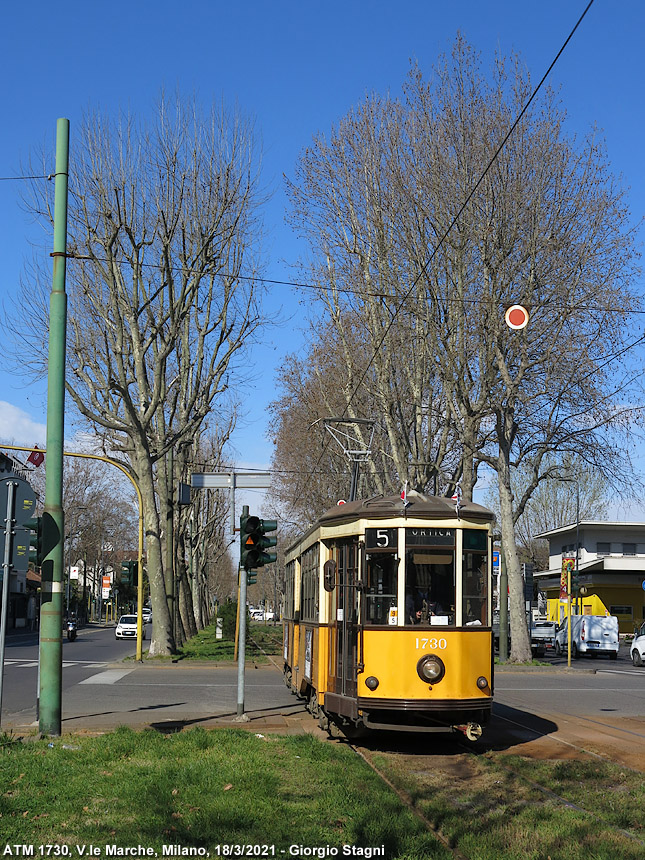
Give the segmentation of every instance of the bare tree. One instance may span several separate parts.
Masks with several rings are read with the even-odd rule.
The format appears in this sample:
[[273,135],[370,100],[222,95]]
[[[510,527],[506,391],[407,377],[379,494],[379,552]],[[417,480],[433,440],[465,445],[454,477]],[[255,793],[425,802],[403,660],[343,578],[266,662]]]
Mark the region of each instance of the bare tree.
[[[515,526],[516,541],[521,555],[540,569],[545,569],[549,561],[548,542],[535,536],[546,531],[575,523],[578,517],[582,520],[599,518],[608,505],[610,489],[606,480],[600,472],[592,469],[581,459],[569,456],[560,457],[549,455],[542,464],[542,474],[550,473],[552,477],[545,477],[533,492]],[[522,467],[513,471],[512,481],[513,497],[518,500],[524,496],[524,487],[532,481],[533,475]],[[487,496],[487,504],[495,510],[499,519],[499,493],[492,487]]]
[[[449,488],[461,475],[465,497],[470,497],[481,461],[497,474],[500,520],[511,594],[512,660],[531,658],[524,614],[522,580],[514,529],[535,489],[553,474],[553,454],[578,456],[615,483],[626,476],[626,461],[616,440],[638,411],[632,405],[640,369],[622,360],[629,311],[639,305],[630,286],[635,274],[634,239],[622,190],[610,172],[603,147],[596,132],[580,143],[566,134],[563,109],[551,92],[546,92],[523,113],[531,92],[530,80],[518,58],[498,58],[488,78],[481,75],[478,57],[460,36],[450,56],[439,61],[429,82],[413,67],[401,102],[372,96],[350,113],[326,141],[321,135],[304,154],[291,189],[297,223],[309,234],[326,320],[338,330],[352,312],[355,316],[354,330],[364,332],[357,354],[371,353],[369,364],[351,391],[369,381],[386,423],[392,456],[401,479],[411,471],[413,450],[430,464],[421,481],[442,480]],[[405,420],[405,405],[419,407],[427,397],[436,420],[418,443]],[[503,311],[516,302],[530,309],[531,323],[523,331],[509,331]],[[355,342],[348,338],[341,378],[355,378]],[[513,495],[512,473],[521,466],[530,477],[518,498]],[[521,117],[501,151],[498,147],[515,119]],[[387,409],[390,403],[401,403],[400,411]]]
[[[142,491],[148,568],[153,612],[152,656],[171,652],[174,645],[163,562],[162,541],[168,490],[165,457],[201,431],[214,407],[230,412],[231,402],[225,399],[231,372],[240,372],[239,357],[261,321],[254,278],[259,230],[258,162],[252,126],[239,115],[216,106],[206,115],[178,98],[174,104],[162,99],[155,124],[146,125],[126,116],[114,121],[90,115],[72,138],[70,170],[69,243],[68,290],[69,294],[67,395],[86,422],[102,439],[105,450],[122,457]],[[51,219],[51,200],[34,187],[33,212],[47,222]],[[30,316],[42,367],[43,314]]]

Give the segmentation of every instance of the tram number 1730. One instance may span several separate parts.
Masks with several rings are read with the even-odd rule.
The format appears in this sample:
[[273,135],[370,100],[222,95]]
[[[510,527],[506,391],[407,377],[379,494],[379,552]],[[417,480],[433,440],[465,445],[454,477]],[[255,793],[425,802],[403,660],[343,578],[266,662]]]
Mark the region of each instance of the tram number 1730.
[[447,640],[444,638],[416,637],[416,650],[424,650],[428,649],[433,650],[443,650],[447,648]]

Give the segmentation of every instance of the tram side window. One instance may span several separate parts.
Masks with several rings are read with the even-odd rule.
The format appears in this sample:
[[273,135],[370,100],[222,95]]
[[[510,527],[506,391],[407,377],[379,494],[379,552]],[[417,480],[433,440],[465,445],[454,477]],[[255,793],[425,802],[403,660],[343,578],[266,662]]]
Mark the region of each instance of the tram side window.
[[437,552],[413,549],[406,552],[405,593],[406,597],[405,618],[405,625],[455,625],[455,591],[454,550],[448,549]]
[[315,544],[305,551],[301,558],[302,587],[301,588],[301,621],[316,622],[318,619],[318,589],[319,567],[319,545]]
[[382,625],[390,623],[396,623],[397,591],[397,573],[398,561],[394,553],[377,553],[367,556],[366,581],[364,585],[365,607],[365,624]]
[[291,561],[286,565],[285,586],[284,609],[284,617],[290,620],[294,620],[294,595],[295,573],[295,561]]
[[462,611],[464,624],[474,626],[488,624],[487,559],[486,553],[476,552],[466,552],[463,556],[463,602]]

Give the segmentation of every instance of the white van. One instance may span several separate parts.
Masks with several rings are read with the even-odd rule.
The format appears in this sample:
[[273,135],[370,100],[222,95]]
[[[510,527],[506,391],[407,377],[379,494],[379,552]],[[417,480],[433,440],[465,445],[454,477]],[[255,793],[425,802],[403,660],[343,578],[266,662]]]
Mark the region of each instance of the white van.
[[[619,644],[619,636],[618,619],[614,616],[574,615],[572,618],[571,637],[572,644],[571,649],[572,657],[576,658],[581,655],[601,653],[609,655],[610,659],[617,659]],[[566,654],[568,647],[568,619],[566,616],[556,632],[555,645],[556,654]]]

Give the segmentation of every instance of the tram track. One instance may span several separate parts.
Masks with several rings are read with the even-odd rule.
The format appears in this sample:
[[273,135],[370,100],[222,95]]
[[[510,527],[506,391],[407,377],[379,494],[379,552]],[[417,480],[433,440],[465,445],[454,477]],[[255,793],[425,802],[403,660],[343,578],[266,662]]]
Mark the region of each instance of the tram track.
[[[513,741],[501,749],[485,742],[472,745],[456,735],[448,744],[430,744],[421,753],[410,749],[420,741],[411,738],[382,739],[371,736],[367,744],[347,739],[348,746],[394,791],[401,801],[450,855],[458,860],[477,860],[478,852],[464,853],[463,840],[456,838],[450,818],[446,827],[434,801],[426,807],[427,795],[442,790],[435,784],[429,792],[424,793],[425,776],[440,771],[446,785],[455,785],[461,780],[472,791],[472,781],[477,774],[483,785],[500,784],[497,800],[500,810],[509,805],[509,798],[518,795],[517,785],[524,785],[525,799],[521,802],[536,808],[543,806],[553,814],[565,809],[585,818],[590,828],[600,830],[610,838],[628,840],[640,856],[645,855],[645,838],[636,825],[632,830],[594,808],[592,790],[589,802],[558,791],[512,764],[513,755],[533,764],[524,754],[531,741],[522,740],[517,750],[513,751]],[[541,749],[533,759],[552,763],[555,769],[587,761],[587,767],[618,765],[621,771],[640,777],[644,770],[631,767],[618,757],[612,755],[613,744],[629,737],[634,744],[642,744],[645,734],[632,728],[617,726],[591,717],[575,719],[584,729],[580,742],[540,731],[529,723],[496,714],[497,727],[511,726],[532,734]],[[608,748],[594,751],[586,740],[588,726],[595,736],[604,731]],[[561,759],[557,754],[558,747],[566,751]],[[503,779],[494,780],[501,774],[505,775]]]

